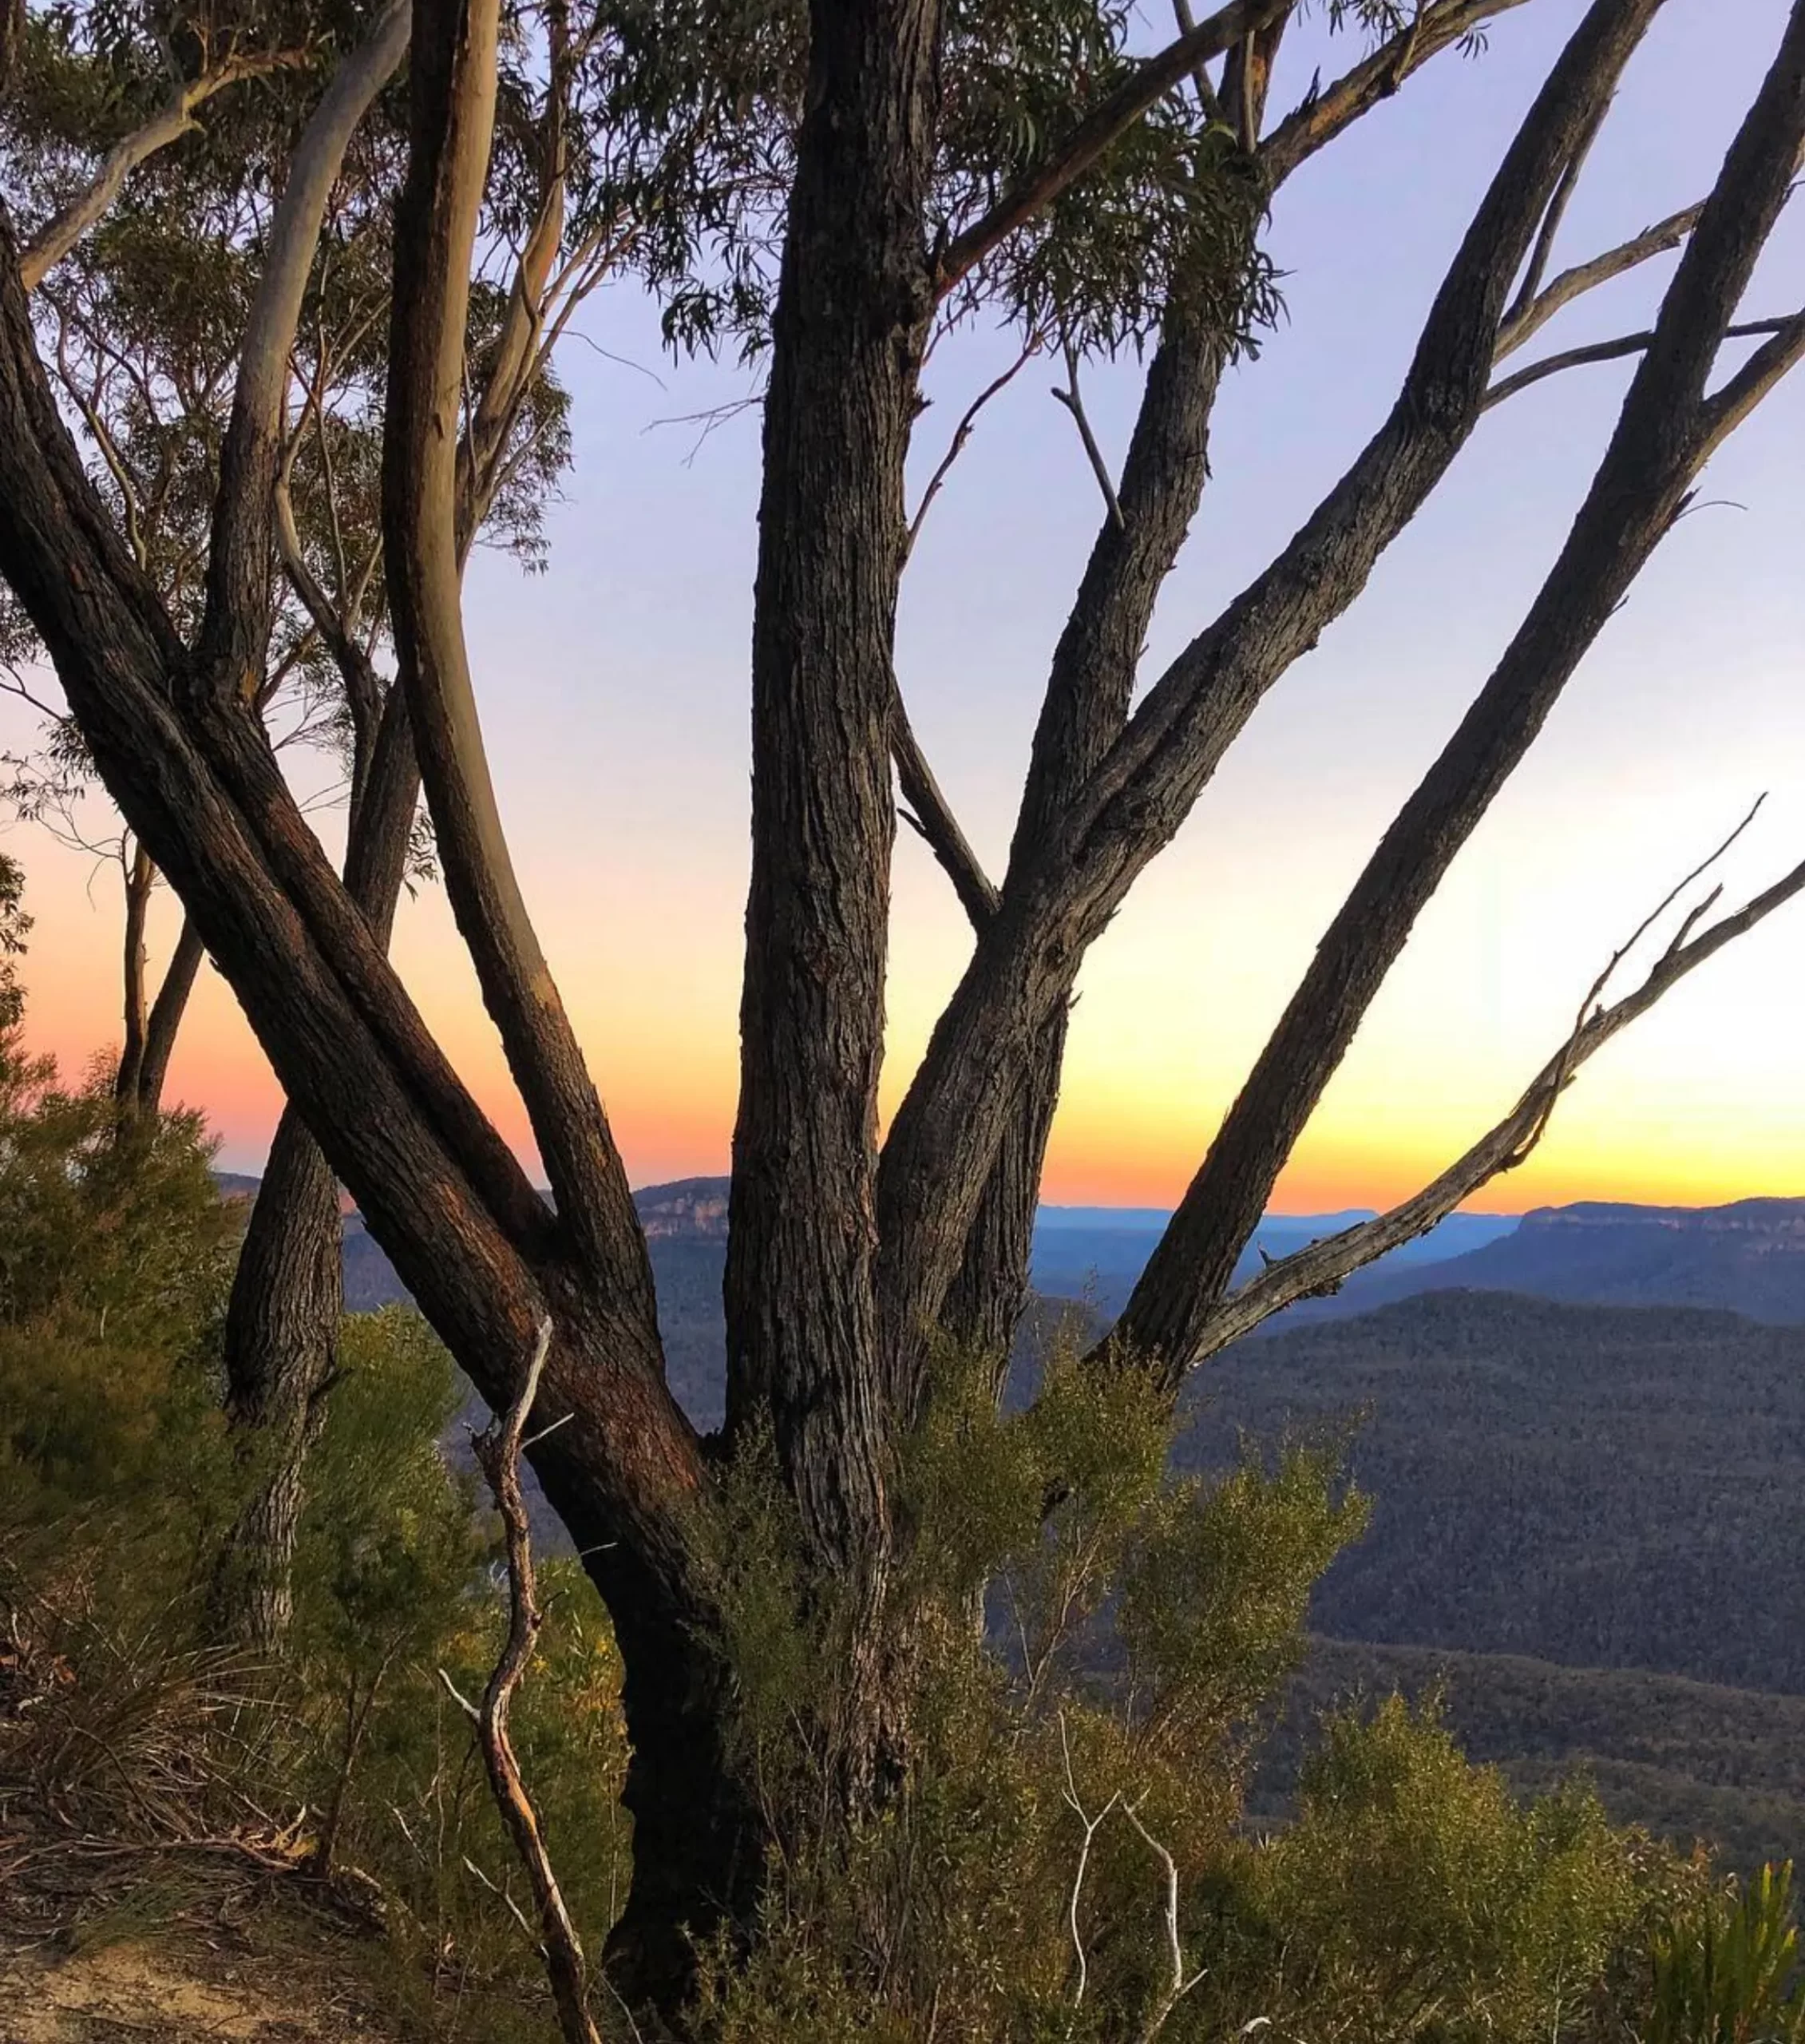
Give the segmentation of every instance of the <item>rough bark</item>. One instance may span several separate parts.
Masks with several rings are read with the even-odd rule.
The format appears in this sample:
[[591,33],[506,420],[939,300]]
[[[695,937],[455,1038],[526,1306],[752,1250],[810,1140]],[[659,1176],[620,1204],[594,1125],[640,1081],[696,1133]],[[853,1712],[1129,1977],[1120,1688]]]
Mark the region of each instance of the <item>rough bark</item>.
[[[1011,848],[1008,874],[1018,880],[1051,843],[1063,814],[1122,732],[1159,592],[1179,557],[1207,482],[1209,430],[1229,343],[1174,308],[1150,365],[1123,470],[1053,657]],[[940,1311],[940,1323],[954,1338],[992,1359],[999,1392],[1028,1289],[1033,1232],[1046,1151],[1058,1104],[1071,1000],[1082,954],[1073,953],[1063,996],[1044,1023],[969,1225],[959,1268]],[[1230,54],[1223,90],[1257,137],[1272,71],[1290,10],[1279,10]],[[920,1395],[913,1350],[904,1344],[890,1358],[900,1379],[896,1396],[907,1407]],[[880,1289],[886,1304],[903,1289],[897,1275],[885,1270]],[[1251,258],[1253,221],[1249,216],[1245,256]],[[990,915],[973,923],[982,934]]]
[[[343,1289],[338,1270],[342,1228],[337,1184],[299,1115],[286,1108],[239,1266],[225,1338],[228,1408],[246,1463],[262,1473],[232,1539],[216,1610],[228,1627],[269,1645],[287,1618],[287,1582],[303,1491],[303,1472],[324,1391],[333,1375]],[[387,692],[355,630],[313,576],[301,549],[284,481],[278,480],[275,499],[275,529],[286,570],[340,671],[354,733],[346,888],[386,949],[402,885],[420,782],[404,688]],[[561,225],[564,167],[560,109],[548,116],[546,201],[520,264],[503,335],[459,460],[457,545],[462,562],[494,485],[494,458],[535,373],[530,349]],[[337,125],[328,131],[335,145],[346,131]]]
[[174,1048],[204,956],[204,949],[191,919],[184,916],[172,951],[148,1016],[137,1081],[137,1111],[153,1115],[160,1110]]
[[337,1180],[323,1154],[293,1108],[285,1108],[274,1139],[234,1277],[224,1336],[228,1416],[253,1484],[226,1543],[213,1594],[216,1628],[224,1636],[267,1654],[279,1646],[292,1614],[291,1562],[304,1497],[304,1464],[323,1416],[323,1402],[335,1367],[337,1327],[342,1308],[342,1249]]
[[1372,441],[1284,551],[1162,675],[1062,817],[1052,842],[1005,887],[999,909],[940,1020],[890,1131],[878,1183],[886,1313],[894,1339],[906,1345],[937,1318],[963,1254],[965,1235],[1042,1028],[1064,1001],[1081,959],[1149,862],[1170,841],[1224,754],[1269,687],[1359,596],[1379,556],[1419,510],[1468,438],[1479,414],[1506,298],[1573,151],[1646,29],[1661,0],[1596,0],[1550,73],[1503,160],[1435,300],[1397,404]]
[[809,106],[799,143],[774,332],[754,623],[752,861],[726,1292],[730,1432],[768,1409],[786,1474],[817,1548],[837,1568],[879,1567],[888,1537],[873,1262],[876,1122],[894,814],[890,774],[893,620],[905,536],[902,474],[933,289],[922,224],[937,101],[937,10],[931,0],[821,1],[813,9]]
[[190,920],[184,917],[176,942],[154,999],[148,997],[146,925],[157,872],[148,854],[139,846],[127,868],[122,949],[124,1037],[113,1090],[123,1127],[159,1111],[174,1045],[204,952]]
[[115,1097],[124,1122],[133,1119],[137,1109],[148,1027],[146,930],[150,900],[156,877],[155,867],[142,846],[137,846],[125,866],[122,953],[123,1041],[115,1082]]

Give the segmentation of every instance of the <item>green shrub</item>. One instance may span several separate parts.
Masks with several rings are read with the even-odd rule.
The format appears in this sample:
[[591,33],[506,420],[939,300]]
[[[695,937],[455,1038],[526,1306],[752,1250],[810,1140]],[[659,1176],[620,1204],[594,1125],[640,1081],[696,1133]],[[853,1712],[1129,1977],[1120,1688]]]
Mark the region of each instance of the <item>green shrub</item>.
[[1664,1925],[1653,1942],[1652,2002],[1643,2033],[1645,2044],[1795,2044],[1805,2037],[1805,1980],[1802,1980],[1791,1889],[1792,1867],[1767,1865],[1744,1888],[1732,1883],[1710,1891]]

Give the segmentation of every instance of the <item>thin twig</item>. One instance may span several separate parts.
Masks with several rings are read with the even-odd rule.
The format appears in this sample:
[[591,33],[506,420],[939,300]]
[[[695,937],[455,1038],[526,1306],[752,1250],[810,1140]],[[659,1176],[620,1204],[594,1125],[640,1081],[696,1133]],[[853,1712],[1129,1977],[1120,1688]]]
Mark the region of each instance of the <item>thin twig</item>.
[[[1550,377],[1572,368],[1610,361],[1641,353],[1653,343],[1653,331],[1645,331],[1567,350],[1524,366],[1487,389],[1480,409],[1486,410],[1505,399]],[[1795,314],[1787,317],[1740,323],[1724,329],[1725,340],[1782,335],[1799,326],[1805,314]]]
[[1044,344],[1044,334],[1038,328],[1030,336],[1013,364],[979,392],[960,419],[948,449],[929,480],[916,510],[908,525],[902,556],[905,562],[912,553],[928,512],[955,462],[963,451],[980,411],[1013,380],[1019,371]]
[[1181,1936],[1179,1915],[1179,1880],[1176,1863],[1170,1850],[1146,1829],[1134,1804],[1123,1804],[1124,1812],[1130,1824],[1162,1863],[1166,1884],[1165,1922],[1172,1970],[1170,1983],[1157,1998],[1140,2033],[1139,2044],[1150,2044],[1163,2027],[1178,2002],[1204,1979],[1207,1968],[1200,1968],[1186,1976]]
[[893,701],[891,749],[905,807],[899,811],[904,822],[924,839],[948,877],[975,929],[983,931],[994,917],[999,897],[943,794],[912,728],[899,689]]
[[1078,352],[1069,339],[1063,344],[1070,388],[1063,390],[1055,386],[1051,394],[1068,410],[1075,422],[1083,447],[1104,497],[1111,521],[1118,531],[1126,528],[1114,485],[1085,411],[1079,388]]
[[1697,926],[1721,894],[1716,889],[1688,913],[1640,985],[1607,1008],[1593,1006],[1624,957],[1680,893],[1720,859],[1752,822],[1753,810],[1728,839],[1668,894],[1592,984],[1577,1024],[1506,1116],[1427,1186],[1390,1210],[1277,1261],[1222,1301],[1209,1315],[1188,1362],[1193,1367],[1298,1300],[1332,1293],[1354,1272],[1431,1229],[1490,1178],[1520,1167],[1541,1142],[1559,1099],[1585,1061],[1653,1005],[1680,980],[1805,889],[1805,864],[1799,865],[1764,891],[1700,931]]
[[1088,1965],[1079,1923],[1079,1904],[1092,1844],[1098,1828],[1122,1800],[1120,1791],[1115,1791],[1094,1818],[1088,1816],[1077,1793],[1065,1717],[1063,1711],[1057,1716],[1066,1777],[1063,1795],[1085,1828],[1068,1903],[1068,1923],[1077,1963],[1078,1975],[1071,2005],[1075,2008],[1082,2005],[1088,1983]]
[[1517,295],[1500,321],[1500,335],[1508,334],[1529,315],[1542,289],[1555,240],[1588,156],[1611,108],[1612,96],[1601,94],[1589,121],[1579,137],[1550,201]]

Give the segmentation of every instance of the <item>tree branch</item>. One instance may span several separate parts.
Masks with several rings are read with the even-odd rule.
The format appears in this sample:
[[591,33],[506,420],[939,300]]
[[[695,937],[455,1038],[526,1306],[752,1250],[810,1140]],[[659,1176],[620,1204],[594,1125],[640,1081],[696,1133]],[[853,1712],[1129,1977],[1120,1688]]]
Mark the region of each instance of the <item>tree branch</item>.
[[1770,358],[1728,414],[1704,394],[1721,341],[1783,203],[1805,121],[1805,5],[1799,5],[1683,256],[1595,476],[1558,559],[1504,656],[1445,747],[1394,820],[1332,925],[1137,1285],[1119,1325],[1129,1349],[1151,1357],[1168,1381],[1222,1293],[1280,1172],[1426,902],[1526,751],[1583,656],[1682,508],[1700,469],[1736,418],[1805,349],[1805,329],[1769,341]]
[[1547,269],[1556,238],[1593,145],[1610,111],[1611,98],[1601,97],[1589,128],[1573,150],[1550,203],[1530,256],[1518,294],[1502,318],[1500,329],[1502,335],[1534,304]]
[[[1483,402],[1485,410],[1551,376],[1572,368],[1610,361],[1645,352],[1655,339],[1653,329],[1567,350],[1525,366],[1489,387]],[[1725,340],[1765,335],[1787,335],[1797,327],[1805,313],[1787,318],[1740,323],[1725,328]]]
[[1304,162],[1373,107],[1395,93],[1406,78],[1437,54],[1455,45],[1486,22],[1520,5],[1525,0],[1431,0],[1414,15],[1412,21],[1323,92],[1315,89],[1273,129],[1259,150],[1271,184],[1276,188]]
[[899,689],[894,705],[891,745],[901,793],[909,808],[901,812],[904,819],[926,842],[948,877],[975,929],[982,931],[996,912],[999,895],[947,802],[914,734]]
[[908,526],[904,547],[904,561],[911,556],[929,509],[965,446],[982,410],[1010,384],[1030,359],[1041,351],[1043,335],[1038,328],[1029,338],[1013,363],[980,390],[961,415],[944,455],[932,473],[916,509]]
[[1088,461],[1101,490],[1110,518],[1119,530],[1126,523],[1116,489],[1083,406],[1079,387],[1079,365],[1076,348],[1068,341],[1064,349],[1069,387],[1063,391],[1055,386],[1050,394],[1067,410],[1075,422]]
[[352,135],[375,98],[400,65],[410,36],[409,0],[387,0],[368,38],[341,62],[296,146],[268,238],[267,252],[239,353],[232,410],[221,450],[206,595],[193,686],[204,700],[249,699],[260,672],[269,623],[268,560],[273,491],[280,459],[291,358],[307,279],[315,257],[324,210]]
[[[1800,865],[1771,887],[1695,937],[1688,933],[1717,898],[1715,890],[1692,912],[1638,988],[1606,1009],[1593,1006],[1636,938],[1621,949],[1590,991],[1575,1029],[1504,1118],[1428,1186],[1390,1210],[1271,1264],[1262,1274],[1217,1305],[1201,1322],[1194,1347],[1181,1367],[1194,1368],[1298,1300],[1333,1293],[1352,1274],[1431,1229],[1493,1178],[1522,1163],[1540,1141],[1561,1095],[1584,1062],[1659,1000],[1678,981],[1805,889],[1805,865]],[[1681,887],[1720,857],[1726,844]]]
[[283,51],[235,56],[192,80],[179,82],[163,108],[148,121],[120,141],[108,154],[93,180],[56,213],[22,251],[19,259],[20,278],[28,295],[38,288],[46,275],[114,204],[132,171],[196,128],[195,109],[232,84],[305,62],[301,52]]
[[1288,10],[1293,0],[1234,0],[1134,68],[1121,85],[1082,118],[1043,162],[1024,176],[981,219],[952,241],[938,258],[934,278],[936,298],[943,299],[1006,239],[1051,205],[1165,95],[1250,33]]
[[1062,1792],[1065,1801],[1079,1820],[1084,1830],[1068,1901],[1067,1923],[1078,1971],[1071,2001],[1074,2009],[1082,2006],[1088,1983],[1088,1961],[1080,1927],[1079,1907],[1095,1832],[1122,1800],[1121,1791],[1114,1791],[1094,1818],[1087,1813],[1077,1792],[1065,1716],[1062,1710],[1058,1716],[1064,1775]]
[[518,887],[484,747],[461,620],[458,421],[463,405],[470,258],[489,155],[496,79],[497,0],[466,0],[433,20],[432,45],[413,50],[412,156],[397,216],[394,303],[382,484],[382,521],[390,603],[399,671],[454,911],[533,1128],[555,1194],[559,1224],[592,1268],[608,1273],[620,1301],[645,1321],[647,1339],[656,1348],[651,1273],[622,1163]]
[[1696,225],[1704,205],[1702,200],[1679,211],[1613,248],[1560,273],[1529,302],[1515,304],[1501,322],[1494,360],[1502,360],[1519,348],[1560,311],[1581,296],[1649,260],[1679,248]]
[[934,1325],[981,1189],[1042,1029],[1069,995],[1072,971],[1146,866],[1180,826],[1215,767],[1269,689],[1359,596],[1379,558],[1444,476],[1478,418],[1502,307],[1568,160],[1649,25],[1661,0],[1595,0],[1551,71],[1500,165],[1438,292],[1396,404],[1372,441],[1277,560],[1167,668],[1074,799],[1059,804],[1043,836],[1011,862],[1002,913],[968,965],[891,1126],[878,1186],[888,1315],[901,1329]]

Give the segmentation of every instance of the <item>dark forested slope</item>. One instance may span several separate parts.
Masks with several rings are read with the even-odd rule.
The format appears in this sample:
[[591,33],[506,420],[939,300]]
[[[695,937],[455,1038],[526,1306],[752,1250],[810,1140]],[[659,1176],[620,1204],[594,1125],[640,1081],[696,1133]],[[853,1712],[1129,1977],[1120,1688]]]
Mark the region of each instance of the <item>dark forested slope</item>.
[[1355,1475],[1376,1500],[1371,1532],[1330,1571],[1315,1612],[1322,1630],[1370,1640],[1526,1654],[1580,1666],[1640,1667],[1744,1687],[1805,1692],[1805,1329],[1762,1327],[1726,1313],[1688,1309],[1577,1307],[1496,1293],[1433,1293],[1361,1317],[1242,1342],[1193,1381],[1197,1417],[1177,1451],[1189,1467],[1229,1460],[1242,1431],[1261,1438],[1363,1418],[1351,1451]]

